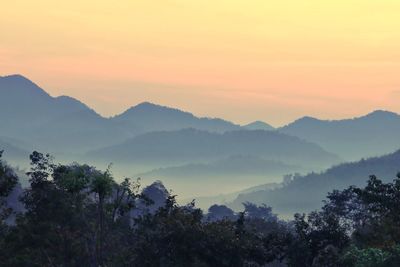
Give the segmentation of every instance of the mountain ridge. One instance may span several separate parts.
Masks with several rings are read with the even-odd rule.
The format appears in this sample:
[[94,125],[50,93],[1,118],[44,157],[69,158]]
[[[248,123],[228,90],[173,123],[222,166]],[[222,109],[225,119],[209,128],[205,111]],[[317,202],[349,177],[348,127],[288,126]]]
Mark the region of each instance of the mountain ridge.
[[277,130],[283,133],[295,136],[319,145],[328,151],[332,152],[347,160],[357,160],[363,157],[372,157],[389,153],[394,149],[400,148],[400,139],[397,134],[400,130],[400,115],[393,112],[382,110],[376,110],[365,115],[350,119],[338,120],[322,120],[307,116],[301,118],[278,129]]
[[[94,149],[122,142],[133,136],[152,131],[163,130],[172,130],[191,127],[212,131],[221,131],[236,129],[240,127],[232,123],[220,119],[198,118],[191,113],[147,102],[143,102],[112,118],[105,118],[82,102],[70,96],[63,96],[53,97],[40,87],[24,76],[15,73],[15,75],[0,76],[0,120],[3,124],[1,135],[14,137],[32,145],[38,149],[57,154],[61,151],[65,151],[81,153]],[[118,120],[125,116],[134,116],[129,119],[135,123],[131,124]],[[183,117],[185,121],[179,121]],[[145,112],[139,111],[144,109]]]
[[[263,190],[240,195],[229,205],[235,208],[240,208],[242,202],[248,201],[256,203],[265,203],[271,206],[280,213],[285,214],[290,214],[296,212],[308,212],[320,208],[322,205],[327,193],[333,190],[340,190],[352,185],[359,186],[364,186],[367,180],[370,175],[375,175],[386,182],[392,181],[400,170],[400,149],[396,151],[382,156],[363,159],[357,161],[339,164],[329,168],[321,172],[312,172],[305,175],[293,175],[291,181],[287,181],[282,186],[273,190]],[[285,196],[294,196],[289,198]]]
[[[139,162],[149,159],[160,164],[169,162],[171,164],[179,162],[183,163],[190,159],[198,162],[208,160],[219,159],[236,154],[261,156],[267,159],[279,160],[283,158],[285,163],[299,165],[297,161],[304,163],[306,162],[319,166],[320,163],[329,164],[340,161],[335,155],[323,150],[319,146],[309,142],[303,141],[298,138],[273,131],[253,130],[244,130],[230,131],[222,133],[213,133],[191,128],[172,131],[163,131],[146,133],[129,139],[122,143],[115,146],[111,146],[89,152],[86,156],[102,158],[105,160],[112,160],[118,162]],[[303,149],[308,152],[301,151]]]

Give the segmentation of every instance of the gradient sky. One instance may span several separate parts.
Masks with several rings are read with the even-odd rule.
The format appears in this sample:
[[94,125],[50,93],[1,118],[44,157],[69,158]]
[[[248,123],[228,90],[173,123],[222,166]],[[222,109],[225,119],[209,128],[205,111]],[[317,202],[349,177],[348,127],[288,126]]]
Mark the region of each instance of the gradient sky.
[[179,0],[58,1],[23,1],[2,1],[0,11],[0,75],[20,73],[35,81],[52,95],[70,95],[86,103],[103,115],[110,116],[142,101],[148,101],[180,108],[202,116],[222,117],[240,123],[261,119],[276,125],[281,125],[305,114],[322,118],[341,118],[355,116],[377,109],[385,109],[400,112],[400,0],[281,0],[277,1],[259,0]]

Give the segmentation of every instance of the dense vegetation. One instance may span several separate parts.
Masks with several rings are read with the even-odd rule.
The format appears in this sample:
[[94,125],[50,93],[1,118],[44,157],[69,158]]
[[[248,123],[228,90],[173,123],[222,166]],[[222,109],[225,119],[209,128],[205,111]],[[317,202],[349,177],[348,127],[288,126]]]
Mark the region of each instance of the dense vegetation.
[[50,156],[35,152],[31,156],[30,186],[21,193],[20,199],[24,208],[18,212],[9,207],[9,197],[18,186],[18,177],[6,163],[0,160],[0,262],[2,266],[266,266],[372,266],[400,266],[400,174],[392,183],[385,183],[372,175],[365,188],[353,187],[330,193],[322,209],[306,215],[297,213],[292,221],[280,221],[269,206],[244,203],[244,212],[236,213],[225,206],[213,205],[206,215],[192,203],[182,206],[177,204],[173,195],[166,196],[164,205],[152,210],[153,200],[141,193],[138,181],[127,179],[118,184],[113,178],[110,170],[100,171],[92,167],[75,163],[68,165],[55,164]]

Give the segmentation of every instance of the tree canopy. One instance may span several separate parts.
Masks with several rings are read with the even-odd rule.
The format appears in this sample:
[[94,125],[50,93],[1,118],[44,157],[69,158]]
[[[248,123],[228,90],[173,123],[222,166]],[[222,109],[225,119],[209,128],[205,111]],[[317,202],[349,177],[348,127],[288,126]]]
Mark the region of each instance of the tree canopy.
[[[175,196],[168,193],[160,182],[153,183],[154,187],[142,191],[138,180],[127,178],[118,183],[114,178],[110,168],[103,172],[91,166],[74,163],[68,165],[56,164],[51,156],[34,151],[30,156],[31,169],[28,173],[30,186],[24,189],[19,197],[23,210],[14,210],[10,204],[10,196],[18,185],[18,178],[9,166],[0,159],[0,261],[2,266],[303,266],[307,267],[322,266],[400,266],[400,174],[392,182],[384,183],[375,176],[370,176],[364,188],[351,186],[346,189],[329,193],[322,209],[306,214],[296,214],[292,220],[283,221],[266,205],[257,206],[251,203],[244,203],[243,212],[236,212],[223,205],[212,205],[206,215],[193,202],[183,205],[177,204]],[[9,220],[12,215],[15,219]]]

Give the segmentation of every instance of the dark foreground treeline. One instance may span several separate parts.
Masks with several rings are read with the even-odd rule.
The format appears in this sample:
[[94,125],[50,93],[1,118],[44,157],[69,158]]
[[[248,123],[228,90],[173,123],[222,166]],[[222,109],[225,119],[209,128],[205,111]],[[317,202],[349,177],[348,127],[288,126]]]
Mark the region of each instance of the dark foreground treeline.
[[372,175],[365,188],[350,187],[342,191],[334,191],[329,195],[323,208],[306,216],[298,214],[289,222],[279,220],[267,206],[257,206],[247,203],[243,212],[236,214],[224,206],[214,205],[206,216],[191,203],[180,207],[173,196],[168,196],[163,205],[155,209],[151,199],[140,193],[138,183],[127,179],[120,183],[115,182],[109,171],[102,172],[86,165],[73,164],[69,165],[53,164],[50,156],[35,152],[31,156],[30,187],[20,192],[19,197],[22,208],[17,212],[10,200],[19,186],[17,177],[10,167],[0,160],[0,266],[303,266],[400,266],[400,175],[391,183],[383,183]]

